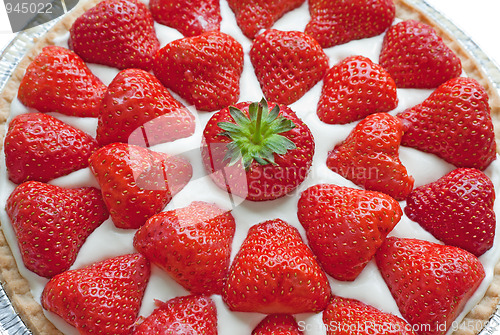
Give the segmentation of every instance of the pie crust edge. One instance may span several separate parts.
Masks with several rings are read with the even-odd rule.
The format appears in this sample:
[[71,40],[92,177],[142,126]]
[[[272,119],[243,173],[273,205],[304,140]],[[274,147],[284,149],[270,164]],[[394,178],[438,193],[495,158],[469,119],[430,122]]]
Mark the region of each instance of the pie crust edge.
[[[31,293],[28,281],[20,274],[14,257],[2,231],[0,229],[0,281],[14,308],[28,328],[35,334],[46,334],[63,335],[46,317],[40,304],[36,302]],[[435,29],[445,42],[461,59],[463,68],[467,75],[477,80],[488,92],[497,139],[500,139],[500,95],[479,64],[459,41],[455,39],[451,33],[446,30],[437,22],[410,3],[405,0],[395,0],[397,9],[396,16],[401,19],[413,19],[430,25]],[[8,118],[10,111],[10,104],[16,96],[20,82],[27,67],[45,46],[54,44],[54,38],[68,32],[75,19],[101,0],[90,0],[83,3],[81,2],[42,37],[35,41],[33,46],[22,59],[12,74],[0,95],[0,150],[3,146],[4,124]],[[454,335],[466,335],[479,334],[495,311],[500,300],[500,262],[494,267],[494,277],[484,297],[469,313],[454,333]]]

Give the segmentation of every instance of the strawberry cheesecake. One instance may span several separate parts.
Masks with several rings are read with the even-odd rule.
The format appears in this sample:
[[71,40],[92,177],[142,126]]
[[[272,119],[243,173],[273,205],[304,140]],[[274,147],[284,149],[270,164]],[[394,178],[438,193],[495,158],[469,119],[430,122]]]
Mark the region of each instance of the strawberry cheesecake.
[[0,161],[1,276],[5,289],[28,328],[35,334],[262,334],[477,334],[494,312],[499,299],[497,264],[500,260],[496,213],[500,213],[496,192],[500,189],[500,168],[493,125],[498,117],[490,107],[500,96],[469,53],[446,32],[415,7],[402,0],[311,1],[211,0],[185,1],[93,0],[79,4],[29,50],[2,92],[1,112],[5,122]]

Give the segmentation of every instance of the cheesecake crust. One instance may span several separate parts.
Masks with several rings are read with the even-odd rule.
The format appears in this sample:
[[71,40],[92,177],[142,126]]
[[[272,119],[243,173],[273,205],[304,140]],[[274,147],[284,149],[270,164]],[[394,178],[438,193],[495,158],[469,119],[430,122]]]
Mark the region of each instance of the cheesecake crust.
[[[27,326],[35,334],[46,334],[63,335],[46,317],[40,304],[32,296],[28,282],[20,273],[9,245],[2,231],[0,229],[0,280],[16,311]],[[443,39],[446,44],[458,55],[462,62],[462,66],[467,75],[477,80],[486,90],[490,98],[490,105],[497,138],[500,138],[500,96],[494,85],[483,70],[481,65],[453,35],[430,17],[406,0],[395,0],[397,10],[396,17],[403,20],[412,19],[431,25]],[[0,95],[0,146],[0,150],[3,146],[4,126],[9,116],[11,103],[15,99],[19,85],[27,67],[46,45],[53,45],[56,37],[68,32],[75,19],[101,0],[89,0],[79,4],[63,18],[47,33],[35,42],[34,46],[28,51],[12,74]],[[500,300],[500,262],[495,267],[492,282],[483,298],[471,311],[453,334],[458,335],[467,335],[478,334],[494,313]]]

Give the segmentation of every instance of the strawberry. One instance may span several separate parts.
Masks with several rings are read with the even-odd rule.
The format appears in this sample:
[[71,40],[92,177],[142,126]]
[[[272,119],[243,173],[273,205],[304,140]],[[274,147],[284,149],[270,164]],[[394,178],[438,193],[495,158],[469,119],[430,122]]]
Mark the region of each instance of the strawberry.
[[41,297],[42,306],[47,310],[56,314],[73,326],[82,334],[106,334],[113,335],[130,334],[131,329],[138,315],[142,300],[150,275],[150,265],[146,258],[139,254],[129,254],[105,260],[91,265],[85,268],[67,271],[55,276],[46,284]]
[[17,184],[30,180],[45,182],[70,173],[88,166],[88,158],[97,148],[97,142],[89,135],[49,115],[40,113],[28,113],[17,116],[10,122],[4,145],[7,172],[11,181]]
[[213,204],[196,201],[186,207],[159,213],[150,218],[136,233],[134,239],[134,247],[152,262],[168,273],[181,285],[194,294],[220,294],[223,282],[227,274],[230,262],[231,246],[235,231],[235,221],[230,212],[221,209]]
[[341,61],[330,69],[325,76],[317,111],[318,116],[323,122],[331,124],[344,124],[359,120],[371,114],[381,112],[387,112],[392,110],[397,107],[398,101],[396,87],[394,81],[384,69],[379,65],[374,63],[368,58],[361,56],[351,56]]
[[97,140],[101,146],[116,142],[121,142],[139,145],[144,144],[149,146],[190,136],[194,133],[195,125],[194,117],[185,107],[172,97],[168,90],[151,74],[141,69],[128,69],[120,71],[108,87],[102,101],[97,130]]
[[159,23],[176,29],[187,37],[199,35],[209,31],[216,31],[220,30],[221,17],[219,0],[151,0],[149,6],[154,19]]
[[423,102],[397,115],[402,121],[405,127],[401,145],[412,147],[433,154],[458,167],[466,167],[484,170],[496,157],[496,147],[495,136],[488,101],[488,96],[484,88],[475,80],[471,78],[458,77],[450,80],[440,86]]
[[232,264],[222,294],[223,300],[231,311],[250,312],[255,312],[267,314],[278,313],[287,313],[291,314],[313,312],[319,312],[325,308],[330,298],[330,289],[328,279],[309,248],[303,241],[297,229],[279,219],[274,219],[251,227]]
[[307,125],[301,121],[291,109],[286,106],[270,103],[263,99],[260,103],[253,103],[243,102],[222,110],[214,114],[207,123],[203,135],[202,157],[204,165],[210,176],[219,187],[231,193],[243,198],[254,201],[272,200],[283,196],[294,190],[306,177],[311,166],[314,153],[314,139]]
[[333,171],[350,180],[354,183],[366,189],[385,193],[398,200],[404,200],[412,190],[414,181],[413,177],[409,176],[406,169],[402,164],[399,158],[399,148],[403,131],[403,126],[399,119],[386,113],[376,113],[368,116],[357,124],[356,126],[344,141],[336,146],[329,154],[327,160],[327,166]]
[[462,248],[477,256],[481,255],[493,246],[495,234],[496,220],[493,208],[495,197],[494,186],[490,179],[482,172],[476,169],[468,168],[459,168],[442,177],[437,181],[414,189],[407,198],[407,205],[404,210],[408,217],[417,222],[425,229],[444,243]]
[[441,38],[431,26],[412,20],[407,20],[390,27],[385,36],[379,58],[379,62],[390,74],[399,88],[435,88],[448,80],[459,76],[462,72],[461,61],[452,50],[448,48]]
[[153,69],[156,76],[165,86],[178,94],[189,103],[194,105],[198,109],[204,111],[216,111],[238,101],[240,92],[239,87],[240,76],[243,69],[243,50],[241,44],[232,37],[224,33],[213,31],[197,36],[178,39],[168,44],[159,51],[155,57]]
[[376,36],[383,33],[392,23],[395,17],[395,6],[393,0],[352,0],[350,1],[338,0],[327,1],[323,0],[309,0],[309,7],[311,20],[305,28],[305,32],[315,38],[323,48],[326,48],[346,43],[352,40],[361,39]]
[[98,149],[90,158],[90,167],[100,186],[105,204],[116,227],[121,228],[138,228],[144,224],[148,218],[161,211],[177,192],[184,187],[192,176],[192,167],[186,160],[180,157],[171,157],[163,153],[154,152],[142,147],[120,143],[113,143]]
[[339,280],[354,280],[361,272],[374,255],[387,235],[399,221],[402,215],[402,211],[397,201],[385,194],[376,192],[356,189],[329,184],[318,184],[309,188],[302,193],[298,203],[298,218],[306,232],[308,243],[326,273]]
[[415,335],[411,326],[404,320],[392,314],[385,313],[369,305],[367,305],[357,300],[335,296],[327,307],[323,313],[323,321],[327,329],[326,335],[349,335],[353,334],[360,335],[383,335],[387,334],[400,335]]
[[286,13],[301,6],[306,0],[277,0],[273,1],[261,0],[228,0],[229,5],[236,17],[236,21],[245,36],[252,39],[261,31],[272,27],[274,23]]
[[292,315],[286,314],[271,314],[264,318],[256,327],[252,332],[252,335],[273,335],[277,334],[284,335],[301,335],[304,333],[298,329],[299,327],[295,319]]
[[69,47],[74,51],[86,62],[101,64],[122,69],[134,67],[150,71],[152,64],[153,58],[160,46],[154,27],[153,17],[145,4],[138,0],[104,0],[77,18],[70,29]]
[[200,295],[192,295],[173,298],[166,302],[157,302],[158,308],[138,326],[136,328],[132,335],[145,335],[156,334],[217,335],[217,313],[215,304],[209,297]]
[[445,334],[485,276],[483,266],[475,256],[464,250],[457,247],[442,245],[416,239],[405,239],[393,237],[388,237],[375,256],[377,265],[395,300],[403,317],[411,324],[414,329],[419,329],[418,334],[425,335]]
[[259,35],[255,38],[250,51],[250,57],[258,80],[266,98],[277,103],[288,105],[298,100],[318,82],[322,79],[328,68],[328,58],[319,44],[311,37],[299,31],[282,31],[271,29]]
[[90,70],[85,63],[77,54],[70,50],[57,46],[46,46],[29,65],[24,76],[21,81],[18,92],[18,99],[26,106],[44,113],[53,112],[74,116],[85,117],[97,117],[99,113],[99,105],[106,87]]
[[109,215],[103,201],[99,190],[91,187],[86,187],[75,189],[67,189],[35,181],[30,181],[20,185],[12,192],[7,201],[6,210],[17,238],[18,243],[25,266],[30,270],[41,276],[49,278],[66,270],[74,263],[79,250],[89,235],[107,219]]

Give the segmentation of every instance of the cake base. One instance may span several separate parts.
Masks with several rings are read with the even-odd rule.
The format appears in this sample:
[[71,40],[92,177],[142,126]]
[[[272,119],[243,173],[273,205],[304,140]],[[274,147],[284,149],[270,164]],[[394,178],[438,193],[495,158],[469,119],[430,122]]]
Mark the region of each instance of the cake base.
[[[41,306],[32,296],[28,281],[20,274],[14,257],[4,234],[0,230],[0,280],[15,309],[27,327],[34,334],[62,334],[45,316]],[[500,139],[500,95],[479,62],[468,52],[465,46],[455,39],[452,32],[444,28],[436,21],[418,8],[418,6],[406,0],[395,0],[397,8],[396,16],[400,19],[413,19],[433,26],[449,47],[461,58],[463,68],[467,75],[479,81],[489,94],[496,134]],[[0,95],[0,124],[4,124],[7,120],[10,110],[10,104],[16,96],[19,84],[27,67],[38,53],[47,45],[54,44],[55,37],[67,32],[76,18],[96,4],[100,0],[91,0],[79,4],[72,12],[61,19],[50,31],[37,41],[20,62]],[[495,312],[500,299],[500,263],[495,266],[493,280],[482,300],[473,308],[453,334],[458,335],[465,335],[478,334],[484,327],[490,318]],[[0,130],[0,138],[3,138],[3,126]],[[0,143],[0,150],[3,145],[3,139]]]

